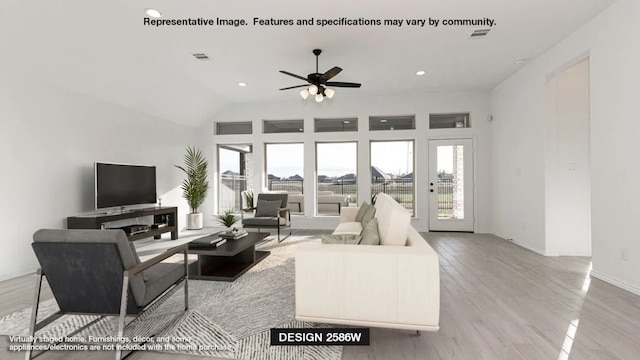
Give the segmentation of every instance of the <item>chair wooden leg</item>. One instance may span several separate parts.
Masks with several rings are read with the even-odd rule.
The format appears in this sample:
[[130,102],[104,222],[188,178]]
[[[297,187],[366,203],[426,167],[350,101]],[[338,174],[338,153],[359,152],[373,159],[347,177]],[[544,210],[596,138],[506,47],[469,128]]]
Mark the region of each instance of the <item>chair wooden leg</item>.
[[34,295],[31,318],[29,326],[29,334],[30,339],[29,346],[25,355],[25,360],[30,360],[32,357],[32,347],[34,343],[37,319],[37,314],[39,306],[39,301],[41,293],[41,287],[43,275],[42,268],[38,268],[36,275],[37,275],[36,284]]

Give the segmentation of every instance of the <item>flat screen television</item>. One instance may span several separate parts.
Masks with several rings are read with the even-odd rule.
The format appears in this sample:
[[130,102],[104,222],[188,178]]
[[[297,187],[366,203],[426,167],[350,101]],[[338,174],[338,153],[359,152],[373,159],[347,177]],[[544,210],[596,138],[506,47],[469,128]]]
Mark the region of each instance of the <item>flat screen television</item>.
[[156,181],[156,166],[119,164],[111,163],[95,162],[95,201],[96,209],[139,204],[155,204],[157,200]]

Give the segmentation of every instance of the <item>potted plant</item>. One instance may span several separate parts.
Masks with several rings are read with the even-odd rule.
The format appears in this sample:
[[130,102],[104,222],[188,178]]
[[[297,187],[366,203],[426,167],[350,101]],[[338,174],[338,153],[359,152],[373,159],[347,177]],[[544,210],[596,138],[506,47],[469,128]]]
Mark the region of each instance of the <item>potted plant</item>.
[[208,173],[208,162],[201,151],[193,147],[187,147],[184,157],[185,166],[174,165],[179,169],[183,171],[186,175],[181,187],[183,191],[183,197],[186,199],[191,211],[187,216],[187,229],[202,229],[204,225],[203,222],[203,216],[199,209],[206,197],[209,188],[209,184],[207,179]]
[[230,232],[232,230],[231,228],[234,224],[240,220],[240,217],[235,214],[233,210],[229,209],[230,210],[226,210],[221,214],[216,215],[215,218],[219,223],[223,225],[227,228],[227,232]]
[[248,209],[250,209],[254,207],[254,194],[252,190],[250,189],[243,191],[243,193],[245,202]]

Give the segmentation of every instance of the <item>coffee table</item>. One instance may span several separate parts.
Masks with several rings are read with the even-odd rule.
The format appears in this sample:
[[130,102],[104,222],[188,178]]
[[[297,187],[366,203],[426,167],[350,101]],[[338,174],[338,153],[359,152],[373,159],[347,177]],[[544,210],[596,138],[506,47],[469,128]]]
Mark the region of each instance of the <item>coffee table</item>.
[[[227,240],[225,244],[218,246],[189,243],[188,249],[188,253],[193,254],[197,254],[199,260],[189,265],[189,279],[223,281],[234,281],[247,271],[269,255],[270,251],[255,251],[255,245],[271,234],[268,233],[249,232],[248,235],[237,240]],[[211,237],[218,238],[217,233],[206,237]]]

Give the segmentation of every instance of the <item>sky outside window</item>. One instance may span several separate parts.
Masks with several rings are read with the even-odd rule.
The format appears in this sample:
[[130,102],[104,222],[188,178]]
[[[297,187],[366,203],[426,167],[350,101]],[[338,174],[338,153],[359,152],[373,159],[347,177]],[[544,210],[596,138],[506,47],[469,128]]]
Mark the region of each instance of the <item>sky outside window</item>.
[[357,143],[353,142],[347,143],[317,143],[317,174],[332,177],[337,177],[349,174],[355,174],[357,170]]
[[280,178],[286,179],[295,175],[299,175],[300,177],[304,177],[304,147],[302,143],[298,143],[294,144],[266,144],[266,158],[267,174],[273,175]]

